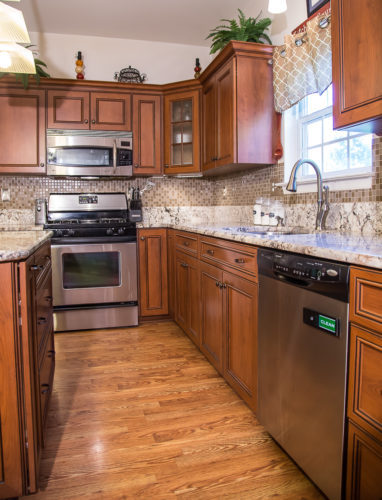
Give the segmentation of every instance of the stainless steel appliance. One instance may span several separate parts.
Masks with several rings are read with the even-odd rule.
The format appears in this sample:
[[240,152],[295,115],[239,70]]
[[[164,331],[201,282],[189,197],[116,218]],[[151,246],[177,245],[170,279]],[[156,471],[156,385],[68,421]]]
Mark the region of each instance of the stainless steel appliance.
[[342,490],[348,331],[348,266],[327,261],[270,250],[259,250],[258,392],[258,418],[265,428],[330,500],[340,499]]
[[138,324],[137,281],[137,248],[135,223],[129,222],[127,199],[124,193],[83,193],[79,194],[51,194],[48,201],[47,223],[44,227],[53,231],[52,248],[54,325],[55,331],[62,331],[130,326]]
[[53,176],[69,176],[92,177],[109,176],[113,177],[132,176],[132,132],[75,130],[64,130],[48,129],[47,134],[47,174]]

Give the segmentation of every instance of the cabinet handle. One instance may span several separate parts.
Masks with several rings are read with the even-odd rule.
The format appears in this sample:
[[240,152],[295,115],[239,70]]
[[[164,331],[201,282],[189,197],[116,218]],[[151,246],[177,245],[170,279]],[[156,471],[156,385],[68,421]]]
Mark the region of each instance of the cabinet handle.
[[55,350],[49,350],[48,353],[48,357],[51,358],[54,356],[55,352]]
[[188,268],[188,264],[182,262],[181,265],[181,267],[186,268]]
[[146,239],[144,238],[146,237],[142,236],[140,237],[141,241],[144,241]]
[[38,271],[43,269],[45,267],[41,265],[32,265],[31,267],[30,265],[30,270],[33,271]]
[[238,258],[234,259],[236,263],[240,263],[241,264],[245,263],[245,260],[242,258]]
[[45,387],[46,388],[42,390],[41,393],[41,394],[45,394],[49,392],[49,388],[50,388],[49,384],[41,384],[41,387]]
[[222,286],[222,288],[227,288],[227,284],[225,283],[223,283]]
[[40,162],[40,167],[43,168],[45,167],[45,163],[44,162]]
[[41,318],[38,318],[38,325],[45,324],[47,323],[47,318],[43,317],[39,317]]
[[94,124],[96,123],[96,120],[94,119],[92,119],[91,123]]
[[214,255],[214,251],[210,249],[207,249],[206,253],[210,255]]
[[88,124],[88,119],[85,119],[84,122],[86,124]]
[[218,281],[216,281],[216,286],[219,287],[220,286],[220,282]]

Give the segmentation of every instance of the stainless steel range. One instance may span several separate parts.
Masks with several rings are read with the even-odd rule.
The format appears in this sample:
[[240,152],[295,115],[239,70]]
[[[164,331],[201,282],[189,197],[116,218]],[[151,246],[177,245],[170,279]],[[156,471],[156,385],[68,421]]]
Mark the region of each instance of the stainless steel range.
[[137,257],[136,226],[134,222],[130,222],[127,199],[125,193],[82,193],[80,194],[51,194],[48,201],[47,222],[44,227],[53,231],[52,248],[54,327],[55,331],[64,331],[129,326],[138,325],[137,280]]

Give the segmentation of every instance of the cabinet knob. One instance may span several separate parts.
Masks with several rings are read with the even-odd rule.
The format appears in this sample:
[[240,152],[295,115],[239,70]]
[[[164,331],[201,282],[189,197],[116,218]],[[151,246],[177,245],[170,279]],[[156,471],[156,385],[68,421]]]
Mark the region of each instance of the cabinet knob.
[[182,262],[181,265],[181,267],[186,268],[188,267],[188,264]]
[[146,237],[142,236],[139,238],[143,241],[146,239],[144,238]]
[[207,249],[206,253],[213,256],[214,255],[214,251],[210,249]]
[[42,270],[44,266],[40,265],[32,265],[31,267],[30,265],[30,270],[33,271],[37,271]]
[[92,119],[91,123],[94,124],[96,123],[96,120],[94,119]]
[[45,163],[44,162],[40,162],[40,167],[43,168],[45,167]]
[[219,281],[216,281],[216,286],[219,287],[220,283]]
[[84,122],[86,124],[88,124],[88,119],[85,119]]
[[134,168],[139,168],[139,164],[134,164]]
[[188,241],[184,241],[184,246],[189,247],[190,243]]
[[41,392],[41,394],[45,394],[49,392],[49,386],[50,388],[49,384],[41,384],[41,387],[45,387],[44,388]]

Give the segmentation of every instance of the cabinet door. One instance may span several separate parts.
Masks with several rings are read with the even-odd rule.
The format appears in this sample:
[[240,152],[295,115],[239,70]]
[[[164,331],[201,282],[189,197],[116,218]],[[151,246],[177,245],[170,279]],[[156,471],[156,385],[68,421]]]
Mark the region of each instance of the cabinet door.
[[176,265],[175,269],[176,283],[176,311],[175,318],[177,323],[184,331],[188,331],[188,305],[189,301],[188,292],[189,272],[187,263],[185,261],[184,254],[176,251]]
[[165,168],[164,170],[166,174],[177,173],[187,173],[200,171],[199,110],[199,90],[192,91],[165,96],[164,101],[164,158]]
[[48,128],[59,129],[89,129],[89,92],[79,91],[67,91],[63,90],[59,91],[53,90],[48,90]]
[[22,402],[18,399],[19,391],[18,382],[20,375],[17,369],[16,355],[18,348],[16,321],[13,316],[17,304],[16,297],[13,298],[15,274],[13,264],[4,262],[0,267],[0,322],[1,326],[0,345],[0,465],[0,497],[4,498],[21,496],[23,492],[22,444],[21,437],[21,410]]
[[225,378],[254,411],[256,410],[257,394],[257,301],[258,289],[257,285],[225,271],[223,277],[224,289],[226,294],[225,301],[225,323],[224,327],[225,333],[225,353],[224,374]]
[[143,174],[147,175],[160,174],[161,170],[161,104],[159,96],[133,95],[133,161],[134,167],[133,171],[135,175]]
[[143,317],[149,316],[168,315],[168,285],[167,262],[167,250],[166,229],[141,229],[138,235],[139,258],[140,307],[140,315]]
[[168,269],[169,299],[169,313],[171,318],[175,319],[176,310],[175,312],[176,302],[175,298],[176,290],[175,292],[176,287],[175,282],[176,284],[175,257],[175,231],[171,229],[167,229],[167,234],[168,261]]
[[349,500],[380,500],[382,497],[382,443],[374,441],[371,437],[349,421],[348,436],[348,450],[347,473],[346,498]]
[[199,348],[200,344],[200,298],[200,274],[199,261],[196,259],[188,256],[186,260],[188,267],[188,308],[189,306],[188,324],[187,333]]
[[45,158],[46,154],[45,137],[45,91],[39,90],[25,90],[0,88],[0,173],[41,174],[46,173]]
[[234,132],[236,125],[236,115],[234,107],[235,103],[234,98],[234,62],[231,58],[216,74],[216,119],[217,143],[216,154],[217,158],[216,162],[216,166],[225,165],[236,161],[235,155]]
[[382,135],[382,50],[382,32],[381,28],[382,10],[382,2],[378,0],[370,0],[364,3],[357,0],[332,0],[332,42],[333,46],[332,63],[333,67],[334,101],[333,113],[334,117],[334,128],[343,128],[359,123],[354,129],[373,132]]
[[128,94],[92,92],[90,95],[91,101],[91,117],[90,128],[96,130],[112,130],[131,131],[131,95]]
[[201,304],[201,350],[217,370],[222,374],[223,366],[223,289],[219,286],[222,282],[222,271],[205,263],[200,263],[200,270]]
[[203,87],[202,96],[202,103],[203,129],[202,167],[204,171],[215,167],[216,157],[217,159],[216,132],[216,94],[215,77],[210,78]]

